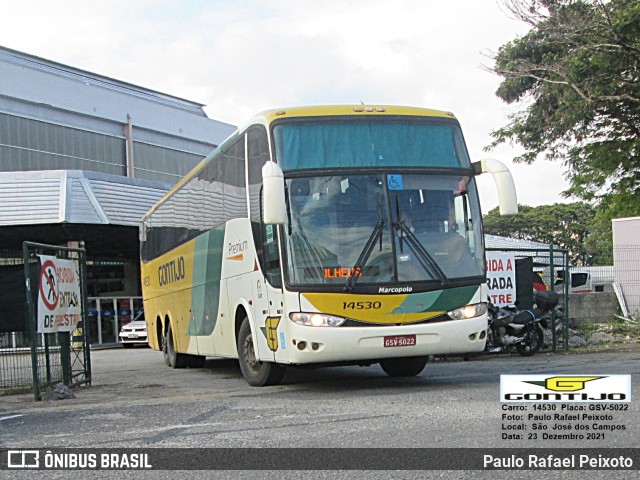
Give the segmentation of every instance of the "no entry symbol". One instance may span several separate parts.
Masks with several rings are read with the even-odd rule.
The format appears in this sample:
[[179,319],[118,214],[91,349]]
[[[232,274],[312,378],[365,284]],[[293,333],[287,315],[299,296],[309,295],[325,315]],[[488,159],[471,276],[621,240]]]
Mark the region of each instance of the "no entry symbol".
[[40,296],[45,306],[50,310],[55,310],[57,306],[59,297],[57,276],[55,264],[50,260],[46,260],[41,267],[39,291]]

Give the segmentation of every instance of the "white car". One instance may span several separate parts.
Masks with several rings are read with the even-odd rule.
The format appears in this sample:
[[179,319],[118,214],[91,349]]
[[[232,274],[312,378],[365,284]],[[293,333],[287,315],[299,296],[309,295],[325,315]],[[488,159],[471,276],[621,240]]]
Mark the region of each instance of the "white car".
[[137,344],[147,344],[147,332],[145,320],[134,320],[122,326],[119,335],[120,342],[125,348],[129,348]]

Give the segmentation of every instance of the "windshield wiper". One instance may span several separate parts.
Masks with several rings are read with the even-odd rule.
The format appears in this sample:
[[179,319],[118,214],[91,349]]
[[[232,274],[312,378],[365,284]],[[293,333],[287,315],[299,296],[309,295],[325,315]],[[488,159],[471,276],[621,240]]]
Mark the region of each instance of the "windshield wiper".
[[406,240],[410,248],[418,257],[418,259],[424,268],[440,280],[441,286],[446,286],[448,280],[445,274],[433,257],[424,247],[411,230],[407,226],[404,222],[404,220],[400,220],[392,225],[404,235],[399,238]]
[[401,209],[399,198],[396,195],[396,211],[398,222],[393,223],[393,227],[401,232],[399,239],[401,252],[403,240],[406,239],[410,248],[418,257],[419,262],[431,275],[440,280],[441,286],[445,286],[449,283],[446,275],[432,256],[424,247],[407,225],[405,224]]
[[357,281],[358,277],[362,274],[362,270],[372,252],[378,237],[382,238],[382,233],[387,221],[381,218],[380,218],[369,237],[348,278],[344,287],[344,291],[352,291]]

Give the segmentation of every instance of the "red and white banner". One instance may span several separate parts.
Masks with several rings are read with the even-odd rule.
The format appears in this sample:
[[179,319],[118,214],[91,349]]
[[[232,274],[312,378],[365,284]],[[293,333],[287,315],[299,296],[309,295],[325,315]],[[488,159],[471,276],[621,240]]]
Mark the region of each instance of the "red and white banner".
[[81,316],[81,299],[78,270],[78,264],[76,260],[61,259],[51,256],[39,255],[41,265],[38,286],[38,302],[37,306],[38,328],[38,333],[51,333],[61,331],[66,331],[70,332],[76,329]]
[[497,306],[506,306],[513,305],[516,300],[515,261],[515,257],[513,253],[509,253],[492,251],[486,251],[486,260],[487,284],[489,291],[490,302]]

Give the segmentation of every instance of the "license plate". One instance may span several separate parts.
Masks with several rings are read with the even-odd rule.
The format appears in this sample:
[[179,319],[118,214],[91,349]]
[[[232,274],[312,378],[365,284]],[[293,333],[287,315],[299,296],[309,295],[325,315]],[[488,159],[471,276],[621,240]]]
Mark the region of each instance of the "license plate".
[[134,333],[130,333],[128,336],[128,338],[138,338],[138,334]]
[[384,336],[384,348],[393,347],[399,347],[416,346],[416,335],[398,335],[394,336]]

